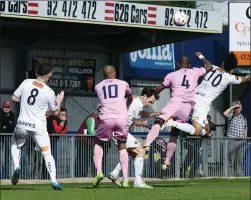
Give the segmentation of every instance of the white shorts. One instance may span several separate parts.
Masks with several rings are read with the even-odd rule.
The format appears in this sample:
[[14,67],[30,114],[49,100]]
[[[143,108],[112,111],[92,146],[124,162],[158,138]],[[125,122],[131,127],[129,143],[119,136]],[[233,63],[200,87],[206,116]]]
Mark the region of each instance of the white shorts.
[[204,128],[205,128],[206,124],[208,123],[207,118],[207,116],[210,110],[210,105],[206,104],[199,104],[201,105],[196,104],[193,109],[192,118],[192,120],[194,120]]
[[12,138],[12,142],[15,144],[19,147],[23,146],[27,137],[32,137],[32,138],[38,147],[48,147],[49,151],[51,149],[50,146],[50,139],[47,131],[38,131],[40,132],[31,131],[27,130],[21,126],[16,125]]
[[[133,136],[129,133],[128,134],[128,135],[126,143],[126,148],[136,148],[140,146],[141,146],[140,142]],[[118,145],[117,140],[113,137],[112,139],[113,143],[117,146]]]

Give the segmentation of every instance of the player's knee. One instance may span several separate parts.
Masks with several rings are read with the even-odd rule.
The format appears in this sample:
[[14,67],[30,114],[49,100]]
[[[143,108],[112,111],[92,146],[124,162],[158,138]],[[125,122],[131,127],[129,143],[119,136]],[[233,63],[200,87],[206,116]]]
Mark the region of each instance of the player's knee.
[[144,157],[145,153],[145,149],[141,147],[137,147],[136,150],[137,153],[137,157]]
[[166,122],[164,120],[160,118],[156,118],[154,122],[154,124],[159,124],[161,126]]
[[133,158],[138,157],[142,157],[143,158],[145,154],[145,152],[144,148],[140,147],[135,148],[131,149],[133,148],[129,149],[127,149],[128,152]]

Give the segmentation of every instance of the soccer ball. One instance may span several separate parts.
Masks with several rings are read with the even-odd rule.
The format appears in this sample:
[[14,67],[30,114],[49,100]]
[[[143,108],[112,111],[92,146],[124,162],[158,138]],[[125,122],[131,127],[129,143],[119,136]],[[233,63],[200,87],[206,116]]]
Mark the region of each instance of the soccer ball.
[[175,25],[178,26],[183,26],[187,23],[188,19],[188,16],[183,12],[179,11],[175,13],[173,20]]

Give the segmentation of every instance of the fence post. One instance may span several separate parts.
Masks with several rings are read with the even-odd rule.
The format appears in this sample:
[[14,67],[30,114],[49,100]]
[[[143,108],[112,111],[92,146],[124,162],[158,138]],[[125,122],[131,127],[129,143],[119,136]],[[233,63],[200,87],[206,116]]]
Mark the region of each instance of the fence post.
[[175,178],[180,178],[180,172],[181,156],[181,151],[182,153],[181,145],[181,141],[179,136],[177,139],[177,142],[175,156]]
[[228,139],[223,139],[223,175],[224,177],[228,177]]
[[70,150],[70,156],[71,154],[70,159],[70,177],[73,178],[75,177],[75,158],[76,160],[75,155],[75,150],[76,152],[75,147],[75,136],[71,136],[71,140],[70,145],[71,145]]
[[211,141],[210,139],[208,140],[203,138],[201,139],[202,141],[202,166],[203,172],[206,177],[208,177],[208,154],[207,145],[207,141]]

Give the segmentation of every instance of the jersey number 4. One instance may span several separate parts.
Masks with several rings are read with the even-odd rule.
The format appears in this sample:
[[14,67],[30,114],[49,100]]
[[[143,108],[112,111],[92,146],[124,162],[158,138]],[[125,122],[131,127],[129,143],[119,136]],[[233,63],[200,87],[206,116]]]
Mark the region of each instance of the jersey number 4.
[[36,97],[37,97],[39,92],[38,89],[35,88],[31,90],[30,95],[27,100],[28,105],[34,105],[36,101]]
[[[102,88],[104,96],[104,99],[111,98],[117,98],[118,96],[118,85],[114,84],[116,85],[108,85],[108,87],[104,86]],[[108,96],[107,94],[108,92]]]
[[190,81],[186,80],[186,74],[185,76],[184,74],[183,79],[181,86],[184,86],[188,89],[190,86],[189,82]]

